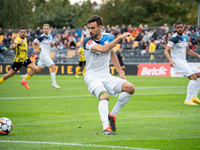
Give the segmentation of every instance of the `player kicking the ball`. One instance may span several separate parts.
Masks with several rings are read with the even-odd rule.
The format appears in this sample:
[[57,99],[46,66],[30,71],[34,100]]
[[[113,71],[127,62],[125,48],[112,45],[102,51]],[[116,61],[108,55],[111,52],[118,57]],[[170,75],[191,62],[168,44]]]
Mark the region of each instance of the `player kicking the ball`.
[[[197,97],[198,92],[200,88],[200,70],[196,67],[193,65],[188,63],[186,59],[186,53],[192,56],[196,56],[196,57],[200,58],[200,55],[196,53],[189,49],[188,44],[188,40],[187,36],[183,35],[184,29],[184,24],[181,22],[177,22],[175,25],[176,33],[170,38],[164,53],[167,59],[169,60],[171,68],[172,67],[174,67],[174,70],[180,74],[190,79],[188,86],[187,87],[187,95],[184,104],[189,105],[196,105],[200,104],[200,100]],[[171,56],[170,58],[169,51],[171,51]]]
[[28,60],[27,54],[28,56],[27,42],[26,35],[26,31],[25,27],[20,27],[19,36],[15,39],[14,43],[10,46],[10,49],[16,49],[16,55],[14,59],[14,62],[9,72],[3,76],[0,80],[0,84],[4,82],[7,79],[15,75],[18,70],[23,66],[27,67],[32,69],[30,70],[25,78],[21,80],[21,84],[25,86],[26,89],[29,89],[27,82],[32,76],[36,72],[37,68],[35,64],[29,58]]
[[[40,45],[41,50],[38,63],[37,72],[35,73],[39,73],[46,67],[44,66],[49,67],[51,68],[51,72],[52,86],[57,89],[60,89],[61,87],[57,85],[56,80],[56,76],[55,72],[56,70],[56,66],[52,59],[50,57],[50,51],[53,46],[54,48],[53,37],[52,35],[49,35],[50,25],[48,24],[44,24],[43,27],[43,31],[44,33],[36,38],[32,43],[32,46],[34,50],[34,52],[38,53],[38,50],[36,50],[36,44],[39,43]],[[26,76],[26,75],[23,77],[22,75],[22,78],[27,77]]]
[[[114,135],[116,134],[112,131],[116,131],[116,116],[121,109],[129,100],[134,92],[135,88],[134,85],[127,81],[126,80],[120,65],[117,57],[112,49],[120,40],[130,35],[130,33],[125,33],[113,40],[113,36],[110,34],[105,34],[101,32],[103,24],[102,18],[98,16],[94,15],[87,20],[87,25],[90,33],[90,37],[85,38],[83,41],[84,52],[87,64],[86,67],[85,81],[89,91],[93,95],[99,99],[99,103],[98,108],[101,119],[103,126],[103,134],[110,135]],[[109,95],[116,96],[118,92],[121,93],[118,98],[118,100],[116,104],[110,113],[108,111]],[[109,64],[110,59],[118,71],[121,78],[114,77],[110,73]],[[111,121],[109,126],[108,121]]]

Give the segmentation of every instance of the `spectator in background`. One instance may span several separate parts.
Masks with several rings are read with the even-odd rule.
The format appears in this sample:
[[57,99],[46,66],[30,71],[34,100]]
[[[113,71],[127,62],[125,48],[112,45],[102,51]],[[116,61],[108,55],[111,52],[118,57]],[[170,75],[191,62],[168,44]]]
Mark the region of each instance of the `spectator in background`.
[[3,30],[0,26],[0,35],[3,35]]
[[156,45],[154,41],[156,41],[152,38],[151,37],[151,42],[149,48],[150,59],[150,63],[155,63],[155,55],[156,49]]
[[141,49],[141,55],[144,55],[148,53],[149,48],[147,43],[146,42],[142,44],[144,44],[142,51]]
[[151,38],[154,38],[152,39],[156,40],[158,36],[157,31],[155,28],[153,34]]
[[195,50],[195,48],[192,43],[193,42],[189,42],[188,44],[189,48],[193,51]]
[[104,25],[102,27],[102,33],[106,33],[106,29]]
[[148,36],[148,37],[150,40],[152,36],[153,34],[153,33],[152,29],[149,29]]
[[169,28],[165,22],[164,27],[165,33],[168,33],[169,32]]
[[66,29],[66,27],[64,25],[63,28],[61,32],[61,34],[65,33]]
[[115,25],[115,29],[118,35],[120,32],[121,34],[121,30],[118,25]]
[[122,34],[125,32],[127,32],[127,28],[126,28],[125,24],[122,24],[121,33]]
[[135,37],[139,34],[139,30],[135,27],[132,32],[133,37]]
[[68,41],[66,40],[65,39],[63,45],[65,50],[69,49],[68,48]]
[[32,30],[31,35],[32,38],[35,39],[35,34],[36,34],[34,30]]
[[132,25],[129,25],[127,31],[127,32],[132,33]]
[[73,34],[73,36],[75,36],[75,32],[76,33],[74,29],[72,29],[70,35]]
[[67,28],[68,33],[70,34],[71,33],[71,29],[69,25]]
[[175,28],[175,24],[174,22],[172,31],[175,32],[176,31]]
[[40,31],[39,35],[43,34],[43,30],[41,28]]
[[198,37],[195,47],[196,49],[200,49],[200,37]]
[[1,42],[0,47],[0,59],[1,63],[2,63],[4,59],[4,55],[6,48],[5,50],[4,44],[5,43]]
[[140,24],[138,29],[139,33],[140,31],[143,32],[143,26],[144,25]]
[[27,34],[28,37],[31,36],[32,30],[30,28]]
[[121,49],[123,46],[123,49],[127,49],[127,44],[126,39],[123,39],[121,44],[120,47]]
[[145,34],[142,39],[143,42],[147,42],[149,40],[148,31],[146,29]]
[[[86,37],[90,35],[89,30],[87,27],[88,26],[84,26],[83,30],[84,32],[84,37]],[[107,34],[107,31],[106,32]]]
[[54,27],[53,34],[53,36],[58,34],[58,31],[56,27]]
[[197,27],[195,30],[195,39],[197,40],[200,35],[199,33],[199,29]]
[[28,43],[28,52],[31,51],[31,53],[35,53],[34,52],[32,45],[32,42],[30,40]]
[[78,37],[82,37],[81,36],[82,31],[78,28],[76,28],[76,32],[75,36],[77,34]]
[[141,42],[144,35],[144,33],[140,31],[140,32],[135,39],[135,41],[138,41],[140,43]]
[[147,24],[145,24],[143,30],[145,31],[149,31],[149,28]]
[[12,31],[13,30],[9,29],[7,35],[8,38],[9,34],[12,38]]
[[3,44],[6,45],[7,45],[8,42],[9,44],[8,39],[6,33],[3,38]]
[[35,32],[37,35],[40,35],[40,27],[38,26]]
[[77,33],[76,32],[74,37],[76,41],[75,43],[77,43],[79,41],[79,37]]
[[110,33],[111,31],[110,25],[107,25],[106,28],[106,33]]
[[53,30],[54,32],[53,27],[52,28],[51,26],[49,31],[52,36],[53,36]]
[[159,26],[161,27],[157,30],[158,37],[160,38],[164,35],[165,31],[164,27],[163,26]]
[[74,34],[70,34],[69,40],[70,44],[70,49],[76,49],[76,40],[73,35]]

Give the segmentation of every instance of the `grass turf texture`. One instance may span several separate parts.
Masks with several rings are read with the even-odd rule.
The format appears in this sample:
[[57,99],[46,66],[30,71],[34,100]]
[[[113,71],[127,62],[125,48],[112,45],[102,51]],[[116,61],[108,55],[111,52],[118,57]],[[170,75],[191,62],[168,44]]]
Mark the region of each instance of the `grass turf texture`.
[[[0,85],[0,117],[8,117],[13,123],[13,129],[9,135],[5,136],[0,136],[0,149],[45,149],[67,149],[71,150],[80,149],[94,149],[98,150],[115,149],[125,149],[126,146],[134,149],[138,148],[168,150],[191,150],[200,149],[200,106],[189,106],[183,104],[186,94],[188,79],[184,78],[158,77],[148,77],[126,76],[127,80],[134,84],[136,88],[135,93],[127,104],[121,110],[117,117],[117,127],[116,136],[108,136],[102,134],[102,125],[98,111],[98,100],[90,94],[86,87],[84,80],[82,76],[77,79],[75,76],[57,75],[57,82],[61,89],[54,89],[51,85],[51,80],[50,75],[35,75],[29,81],[30,90],[25,89],[20,83],[21,80],[20,75],[16,75]],[[74,143],[98,145],[117,146],[122,147],[93,147],[86,145],[76,146],[78,145],[57,145],[45,143],[13,143],[1,142],[6,140],[13,141],[57,142],[62,143]],[[118,99],[110,96],[109,107],[110,112]]]

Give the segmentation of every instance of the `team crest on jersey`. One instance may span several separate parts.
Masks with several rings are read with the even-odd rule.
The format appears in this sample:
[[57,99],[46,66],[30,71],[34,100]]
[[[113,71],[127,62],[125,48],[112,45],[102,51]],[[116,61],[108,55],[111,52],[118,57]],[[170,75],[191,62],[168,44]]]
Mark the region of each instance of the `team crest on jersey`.
[[104,44],[108,44],[110,42],[106,41],[105,40]]
[[86,43],[89,45],[93,44],[93,40],[90,40]]

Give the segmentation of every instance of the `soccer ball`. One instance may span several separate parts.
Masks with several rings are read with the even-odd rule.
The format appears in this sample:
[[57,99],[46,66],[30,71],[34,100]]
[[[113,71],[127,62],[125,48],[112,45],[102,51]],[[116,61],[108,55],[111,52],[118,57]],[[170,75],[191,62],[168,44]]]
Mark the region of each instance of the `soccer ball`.
[[0,119],[0,135],[7,135],[11,132],[13,125],[10,119],[3,117],[1,118]]

